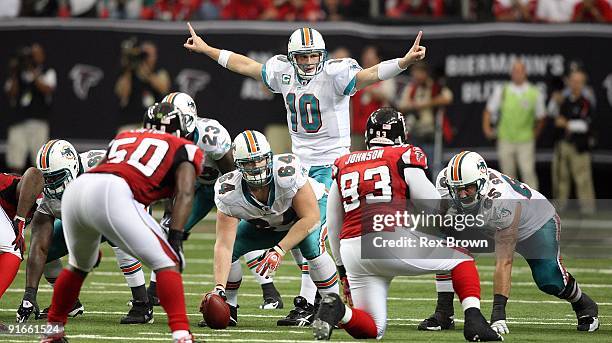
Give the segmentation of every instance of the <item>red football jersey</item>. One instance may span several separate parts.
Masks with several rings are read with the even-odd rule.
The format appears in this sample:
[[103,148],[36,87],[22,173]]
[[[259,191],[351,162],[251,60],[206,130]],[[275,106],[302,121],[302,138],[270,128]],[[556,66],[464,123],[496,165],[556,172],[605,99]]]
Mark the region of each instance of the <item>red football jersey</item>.
[[372,231],[372,218],[376,215],[393,214],[398,210],[406,210],[406,201],[409,197],[408,185],[406,184],[403,170],[408,167],[427,168],[427,159],[425,153],[418,147],[410,145],[400,145],[355,152],[342,156],[335,161],[335,179],[337,183],[345,213],[343,224],[340,234],[340,239],[357,237]]
[[15,217],[18,201],[16,193],[17,185],[21,179],[21,176],[12,174],[2,173],[0,175],[0,205],[11,220]]
[[153,130],[140,129],[119,133],[109,145],[104,163],[92,169],[87,173],[109,173],[122,177],[128,184],[134,195],[135,199],[146,206],[157,200],[171,197],[174,192],[174,171],[179,164],[185,161],[191,162],[196,170],[196,176],[201,173],[204,155],[201,150],[195,145],[187,140],[165,133]]

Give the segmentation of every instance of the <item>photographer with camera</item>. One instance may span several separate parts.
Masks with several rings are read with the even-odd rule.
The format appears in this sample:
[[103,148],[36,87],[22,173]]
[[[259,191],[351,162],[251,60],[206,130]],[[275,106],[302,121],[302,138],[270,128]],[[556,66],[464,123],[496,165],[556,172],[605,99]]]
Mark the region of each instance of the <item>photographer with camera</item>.
[[9,66],[9,76],[4,85],[11,106],[18,119],[15,123],[8,128],[6,163],[8,168],[13,172],[21,174],[26,167],[26,160],[29,153],[30,165],[34,165],[38,149],[49,139],[49,115],[53,100],[52,96],[56,87],[56,73],[54,69],[45,65],[45,51],[39,43],[34,44],[20,48],[15,57],[11,59]]
[[170,78],[168,72],[161,68],[156,68],[157,58],[157,47],[151,42],[143,42],[138,46],[136,39],[132,38],[123,42],[121,48],[121,61],[123,70],[115,85],[115,93],[119,99],[121,117],[118,132],[141,126],[142,117],[148,107],[152,105],[170,90]]

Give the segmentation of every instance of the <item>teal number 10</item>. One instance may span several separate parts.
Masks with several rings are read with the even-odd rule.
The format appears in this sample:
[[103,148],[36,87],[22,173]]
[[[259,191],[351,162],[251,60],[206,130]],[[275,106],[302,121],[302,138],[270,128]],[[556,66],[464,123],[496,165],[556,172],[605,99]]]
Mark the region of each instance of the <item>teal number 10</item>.
[[[321,115],[319,101],[313,94],[303,94],[299,99],[298,103],[299,107],[299,120],[302,126],[307,133],[313,133],[318,132],[322,125]],[[297,132],[298,130],[298,112],[296,109],[296,95],[293,93],[288,93],[286,100],[287,105],[291,113],[291,127],[292,131]]]

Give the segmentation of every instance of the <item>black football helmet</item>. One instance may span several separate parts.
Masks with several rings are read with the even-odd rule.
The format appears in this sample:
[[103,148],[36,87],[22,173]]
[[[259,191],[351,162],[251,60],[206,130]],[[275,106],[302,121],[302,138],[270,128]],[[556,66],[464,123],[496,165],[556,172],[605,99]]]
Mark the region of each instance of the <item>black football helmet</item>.
[[143,122],[143,128],[156,130],[176,135],[185,138],[188,134],[187,129],[182,112],[174,105],[168,102],[163,102],[159,103],[156,103],[148,108],[145,114]]
[[372,112],[367,121],[365,136],[365,142],[368,149],[374,146],[388,146],[404,144],[406,140],[404,117],[403,114],[390,107],[383,107]]

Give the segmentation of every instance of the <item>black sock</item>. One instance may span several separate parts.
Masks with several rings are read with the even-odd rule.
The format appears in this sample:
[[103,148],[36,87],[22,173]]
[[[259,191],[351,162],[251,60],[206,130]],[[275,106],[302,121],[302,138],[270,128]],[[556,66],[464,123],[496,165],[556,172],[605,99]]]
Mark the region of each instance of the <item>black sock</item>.
[[25,290],[24,297],[23,299],[28,301],[32,303],[35,302],[36,302],[37,294],[37,288],[31,287],[26,287]]
[[135,287],[131,287],[132,296],[134,300],[141,301],[145,303],[148,303],[148,299],[146,287],[143,285]]
[[269,298],[277,298],[281,296],[273,283],[274,282],[272,282],[265,284],[261,285],[261,286],[263,293],[263,297],[264,299]]
[[156,293],[156,282],[154,281],[150,281],[149,287],[148,287],[147,291],[150,296],[157,296]]
[[435,312],[441,313],[450,317],[450,316],[454,315],[454,307],[453,303],[454,297],[454,292],[438,292],[438,296],[436,308]]

